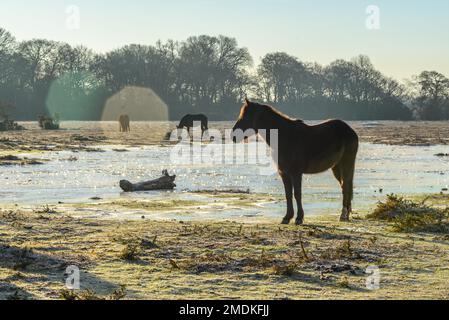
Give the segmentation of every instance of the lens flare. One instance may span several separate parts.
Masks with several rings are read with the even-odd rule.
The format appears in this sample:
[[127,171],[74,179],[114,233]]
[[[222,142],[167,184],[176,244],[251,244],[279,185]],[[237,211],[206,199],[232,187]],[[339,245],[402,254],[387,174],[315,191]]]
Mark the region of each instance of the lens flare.
[[132,121],[168,121],[169,117],[168,107],[165,103],[152,89],[146,88],[129,86],[123,89],[108,99],[103,110],[101,121],[115,121],[122,115],[128,115]]
[[59,77],[51,83],[47,96],[46,105],[48,115],[65,120],[90,120],[99,118],[97,105],[101,102],[101,95],[96,89],[95,85],[98,81],[94,75],[88,72],[69,72]]
[[157,143],[164,140],[170,127],[169,120],[169,110],[166,104],[152,89],[141,87],[130,86],[124,88],[112,96],[106,101],[101,118],[101,125],[104,132],[119,132],[119,126],[118,119],[124,116],[130,120],[130,134],[120,134],[120,137],[129,141],[130,136],[137,144],[139,139],[147,141],[148,137],[151,136],[151,143]]

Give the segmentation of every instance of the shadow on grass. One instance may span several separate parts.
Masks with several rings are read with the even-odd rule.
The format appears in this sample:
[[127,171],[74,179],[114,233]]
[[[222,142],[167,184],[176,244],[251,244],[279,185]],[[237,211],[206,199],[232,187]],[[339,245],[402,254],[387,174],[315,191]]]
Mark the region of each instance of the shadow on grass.
[[[5,298],[18,299],[32,299],[36,297],[33,294],[27,291],[26,287],[36,285],[36,291],[44,283],[59,284],[60,290],[66,289],[66,280],[68,276],[66,273],[67,267],[77,264],[70,261],[49,255],[36,252],[26,248],[21,248],[5,245],[0,240],[0,268],[8,269],[16,273],[7,278],[8,283],[2,284],[0,287],[2,294]],[[121,287],[88,272],[82,270],[82,266],[79,266],[80,270],[80,282],[81,290],[94,290],[100,294],[108,294]],[[49,291],[49,298],[60,298],[59,292],[53,292]],[[21,287],[19,282],[24,283]]]

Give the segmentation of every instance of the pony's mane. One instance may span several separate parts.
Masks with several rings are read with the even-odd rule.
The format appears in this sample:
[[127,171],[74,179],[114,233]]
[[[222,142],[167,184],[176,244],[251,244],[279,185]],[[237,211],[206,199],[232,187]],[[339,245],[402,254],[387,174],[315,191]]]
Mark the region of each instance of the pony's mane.
[[275,114],[276,115],[286,120],[292,121],[295,122],[303,122],[303,120],[291,118],[291,117],[283,113],[272,106],[268,105],[260,104],[255,103],[259,106],[258,107],[264,108],[265,110]]

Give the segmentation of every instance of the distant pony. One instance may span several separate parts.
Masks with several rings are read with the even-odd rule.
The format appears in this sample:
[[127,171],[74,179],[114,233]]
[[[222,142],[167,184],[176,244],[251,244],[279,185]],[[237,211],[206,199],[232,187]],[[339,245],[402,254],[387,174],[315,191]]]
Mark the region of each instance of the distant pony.
[[130,124],[130,119],[128,115],[121,115],[119,118],[120,128],[120,132],[129,132],[131,131]]
[[178,129],[182,129],[186,128],[190,135],[191,131],[192,127],[193,128],[195,123],[197,122],[201,124],[202,136],[204,136],[204,134],[208,129],[208,118],[204,114],[190,115],[191,114],[184,116],[177,127]]

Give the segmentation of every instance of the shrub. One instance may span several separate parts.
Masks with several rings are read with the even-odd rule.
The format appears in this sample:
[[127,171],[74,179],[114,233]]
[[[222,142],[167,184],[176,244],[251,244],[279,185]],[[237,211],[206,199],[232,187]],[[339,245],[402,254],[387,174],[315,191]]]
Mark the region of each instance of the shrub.
[[449,231],[449,208],[442,209],[431,207],[424,204],[411,201],[395,195],[388,195],[387,202],[379,202],[376,209],[366,217],[369,219],[393,222],[393,227],[396,232],[423,232],[444,233]]
[[51,117],[48,117],[40,116],[38,120],[38,121],[40,128],[44,129],[45,130],[59,130],[60,128],[60,126],[59,121],[56,120]]

